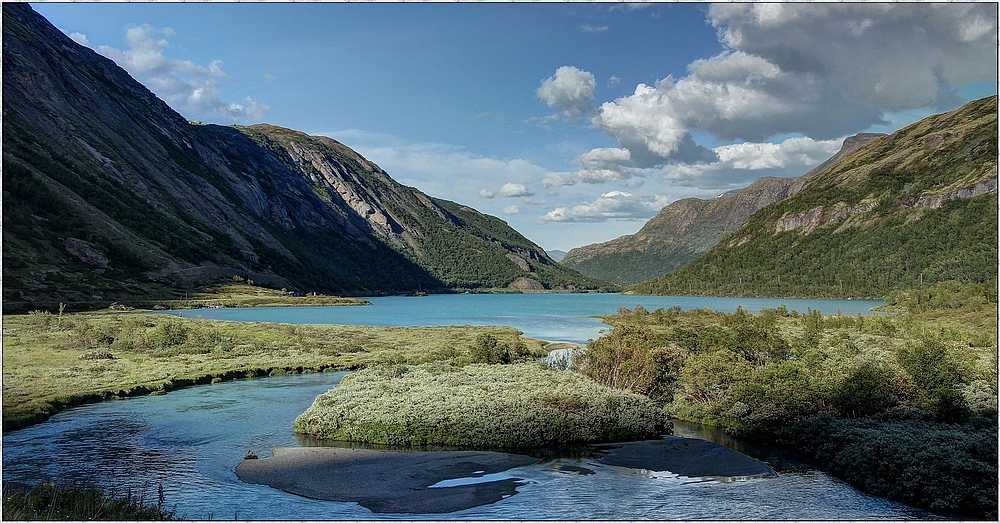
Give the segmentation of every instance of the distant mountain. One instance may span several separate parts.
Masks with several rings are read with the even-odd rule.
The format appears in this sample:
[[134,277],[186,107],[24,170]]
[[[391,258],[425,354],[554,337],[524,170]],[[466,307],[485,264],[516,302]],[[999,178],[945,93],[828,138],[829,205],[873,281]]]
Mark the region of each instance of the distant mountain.
[[574,289],[597,288],[604,284],[559,266],[540,248],[499,220],[456,203],[436,199],[394,181],[382,170],[339,142],[272,126],[226,126],[191,124],[111,61],[69,39],[25,4],[3,3],[3,309],[23,309],[45,302],[93,302],[169,296],[198,284],[240,275],[271,286],[341,294],[370,294],[469,288]]
[[546,253],[554,260],[558,262],[562,260],[566,256],[567,252],[560,250],[546,250]]
[[807,180],[799,192],[756,211],[743,225],[698,259],[666,275],[628,288],[633,293],[781,296],[880,297],[891,291],[949,280],[984,282],[997,278],[997,96],[972,102],[953,112],[932,116],[887,136],[870,141],[826,170]]
[[847,138],[838,153],[801,177],[791,178],[763,177],[744,189],[731,191],[709,200],[690,198],[677,201],[663,208],[659,214],[647,222],[637,233],[606,242],[573,249],[561,260],[561,264],[587,275],[619,284],[632,284],[658,276],[689,263],[712,247],[724,236],[734,231],[759,209],[798,192],[807,180],[825,171],[864,144],[883,135],[866,133]]

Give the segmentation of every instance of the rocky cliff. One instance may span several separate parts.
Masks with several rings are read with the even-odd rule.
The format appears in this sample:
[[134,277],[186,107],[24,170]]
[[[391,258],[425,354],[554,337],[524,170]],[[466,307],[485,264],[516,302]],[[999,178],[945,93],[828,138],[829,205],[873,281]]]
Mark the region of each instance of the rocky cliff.
[[542,288],[597,288],[601,283],[559,266],[538,247],[499,220],[455,203],[435,199],[397,183],[378,167],[337,141],[267,125],[243,126],[201,125],[187,121],[111,61],[69,39],[25,4],[3,4],[3,296],[5,309],[45,302],[96,302],[175,294],[194,285],[239,274],[259,283],[304,291],[357,294],[508,286],[521,278],[533,279]]

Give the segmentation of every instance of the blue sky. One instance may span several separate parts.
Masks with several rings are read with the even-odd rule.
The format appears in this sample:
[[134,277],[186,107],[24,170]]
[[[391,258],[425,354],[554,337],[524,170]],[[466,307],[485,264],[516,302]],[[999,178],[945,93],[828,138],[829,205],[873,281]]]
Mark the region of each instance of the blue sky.
[[684,197],[710,198],[765,176],[798,176],[837,152],[844,137],[860,132],[890,132],[930,114],[942,112],[997,91],[997,10],[995,4],[829,4],[387,3],[37,3],[32,6],[66,34],[114,60],[188,119],[220,124],[265,122],[337,139],[374,161],[400,182],[500,217],[545,249],[566,249],[634,233],[663,206]]

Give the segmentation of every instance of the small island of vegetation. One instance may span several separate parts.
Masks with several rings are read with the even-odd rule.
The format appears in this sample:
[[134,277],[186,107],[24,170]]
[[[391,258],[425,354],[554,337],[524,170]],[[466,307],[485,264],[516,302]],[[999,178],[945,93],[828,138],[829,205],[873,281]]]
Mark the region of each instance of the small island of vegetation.
[[443,363],[365,369],[345,378],[341,384],[322,395],[294,422],[295,431],[319,438],[378,444],[412,446],[434,445],[485,448],[531,448],[570,443],[606,442],[656,438],[669,430],[669,423],[662,408],[647,397],[632,392],[605,387],[576,374],[552,369],[539,362],[505,365],[474,364],[460,367]]

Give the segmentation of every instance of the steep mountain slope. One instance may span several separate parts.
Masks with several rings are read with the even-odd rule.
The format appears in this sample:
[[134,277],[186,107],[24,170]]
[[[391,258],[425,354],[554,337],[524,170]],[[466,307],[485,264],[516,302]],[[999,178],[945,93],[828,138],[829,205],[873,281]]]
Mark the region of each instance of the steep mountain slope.
[[192,125],[109,60],[73,42],[25,4],[3,4],[3,295],[5,311],[45,302],[105,301],[168,295],[202,282],[241,274],[265,284],[309,291],[357,294],[478,287],[596,288],[600,283],[558,266],[538,247],[500,221],[396,183],[383,171],[340,143],[272,126]]
[[691,198],[680,200],[664,207],[658,215],[650,220],[636,234],[624,236],[608,242],[572,249],[559,263],[587,275],[621,284],[632,284],[664,274],[691,261],[715,245],[721,238],[737,229],[756,210],[798,192],[807,180],[825,171],[864,144],[882,135],[867,133],[846,138],[840,152],[799,178],[763,177],[744,189],[731,191],[710,200]]
[[826,171],[807,181],[800,192],[753,213],[747,222],[699,259],[662,277],[633,286],[628,291],[638,293],[792,296],[881,297],[892,291],[949,280],[984,282],[997,278],[997,96],[970,103],[954,112],[932,116],[890,135],[873,140]]

